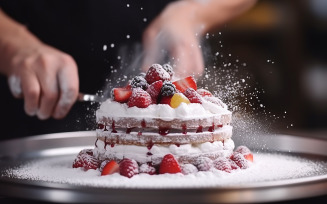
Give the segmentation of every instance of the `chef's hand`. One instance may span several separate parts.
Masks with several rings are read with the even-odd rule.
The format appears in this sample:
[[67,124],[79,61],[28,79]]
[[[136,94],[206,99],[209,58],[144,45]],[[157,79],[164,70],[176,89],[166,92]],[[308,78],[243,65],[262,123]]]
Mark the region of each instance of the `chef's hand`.
[[145,72],[152,63],[164,63],[166,59],[164,59],[165,55],[168,54],[168,60],[172,62],[175,66],[174,70],[177,75],[181,77],[191,75],[193,75],[197,78],[204,73],[204,63],[200,40],[205,33],[209,31],[217,28],[228,21],[249,9],[255,4],[256,0],[198,0],[181,0],[170,3],[154,21],[148,26],[143,35],[143,43],[145,54],[142,68]]
[[174,70],[176,76],[186,76],[190,75],[199,76],[204,72],[204,66],[202,52],[200,47],[199,37],[200,31],[195,20],[193,15],[195,8],[193,4],[189,2],[180,1],[169,4],[159,16],[148,26],[143,35],[143,44],[145,52],[144,62],[142,67],[145,72],[151,65],[151,64],[163,62],[165,55],[169,55],[169,60],[175,65]]
[[8,83],[13,95],[17,98],[23,98],[25,111],[28,115],[32,116],[36,115],[39,119],[44,120],[52,117],[56,119],[60,119],[66,116],[69,111],[76,100],[78,95],[79,83],[77,65],[71,56],[43,43],[32,34],[23,26],[14,21],[0,11],[0,27],[2,31],[0,35],[0,57],[1,63],[0,71],[8,77]]

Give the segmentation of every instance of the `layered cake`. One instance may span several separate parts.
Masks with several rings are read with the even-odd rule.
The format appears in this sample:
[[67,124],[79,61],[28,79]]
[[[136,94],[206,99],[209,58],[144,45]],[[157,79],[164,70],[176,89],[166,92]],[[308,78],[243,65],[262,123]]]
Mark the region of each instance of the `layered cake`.
[[174,73],[172,67],[168,64],[153,64],[146,72],[132,78],[125,87],[117,87],[112,90],[112,97],[101,104],[96,113],[96,139],[94,149],[81,150],[73,164],[74,168],[81,167],[85,170],[92,169],[99,169],[102,175],[117,173],[129,177],[139,173],[159,174],[168,173],[182,173],[186,174],[214,169],[230,172],[235,169],[243,169],[248,167],[253,160],[253,156],[250,150],[244,146],[235,147],[232,137],[232,112],[228,110],[227,105],[209,91],[197,86],[195,79],[191,76],[174,81]]

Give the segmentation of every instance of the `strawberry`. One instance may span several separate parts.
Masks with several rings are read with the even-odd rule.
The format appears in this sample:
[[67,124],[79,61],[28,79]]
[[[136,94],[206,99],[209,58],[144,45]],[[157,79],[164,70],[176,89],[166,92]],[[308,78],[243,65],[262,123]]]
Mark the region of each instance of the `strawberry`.
[[159,80],[163,81],[170,80],[170,76],[168,72],[164,69],[163,68],[160,64],[153,64],[148,70],[145,76],[146,82],[147,80],[148,84],[152,84],[154,82]]
[[248,162],[242,154],[238,152],[234,152],[230,158],[232,160],[242,169],[245,169],[249,167],[249,163]]
[[140,173],[145,173],[151,175],[157,174],[156,173],[156,169],[151,165],[144,163],[146,164],[142,164],[139,169]]
[[177,161],[172,154],[168,154],[163,157],[163,158],[159,168],[159,172],[160,174],[169,173],[173,174],[176,173],[181,173],[181,169]]
[[192,88],[187,88],[183,94],[188,98],[191,103],[198,103],[202,104],[202,98],[200,94]]
[[170,105],[171,100],[172,96],[162,96],[160,99],[159,104],[165,104]]
[[158,101],[158,97],[160,93],[161,89],[163,85],[163,81],[159,80],[160,81],[153,82],[153,83],[149,85],[148,89],[146,90],[149,94],[151,97],[153,103],[156,104]]
[[228,159],[224,158],[219,158],[213,161],[213,163],[214,167],[218,170],[224,171],[230,173],[231,173],[232,169],[231,165]]
[[194,88],[192,89],[197,90],[197,85],[195,80],[192,76],[188,76],[188,77],[175,81],[173,83],[176,87],[176,89],[182,92],[183,94],[187,88]]
[[113,99],[118,102],[123,103],[127,102],[132,94],[132,90],[129,88],[125,88],[125,87],[123,88],[114,88],[112,91]]
[[238,146],[235,150],[235,152],[238,152],[242,154],[246,160],[251,161],[249,162],[253,162],[253,155],[251,151],[248,147],[244,146]]
[[208,96],[211,97],[214,95],[209,91],[205,89],[201,88],[196,90],[198,94],[199,93],[202,97]]
[[213,96],[209,97],[210,96],[204,96],[203,99],[214,104],[221,106],[222,108],[226,108],[226,105],[218,98]]
[[93,152],[92,149],[83,149],[85,150],[81,150],[75,159],[73,163],[73,168],[79,168],[81,167],[86,171],[90,169],[94,169],[94,170],[98,168],[99,167],[99,163],[98,159],[97,159],[93,156]]
[[108,175],[119,172],[119,166],[117,162],[113,160],[109,161],[108,161],[106,165],[103,168],[101,172],[101,176]]
[[130,107],[137,106],[135,107],[141,108],[145,108],[149,106],[152,102],[151,96],[150,96],[148,92],[144,91],[143,89],[138,87],[133,89],[132,94],[129,99],[127,105]]
[[120,175],[130,178],[137,174],[139,174],[139,167],[136,161],[132,159],[124,158],[119,164],[119,169]]

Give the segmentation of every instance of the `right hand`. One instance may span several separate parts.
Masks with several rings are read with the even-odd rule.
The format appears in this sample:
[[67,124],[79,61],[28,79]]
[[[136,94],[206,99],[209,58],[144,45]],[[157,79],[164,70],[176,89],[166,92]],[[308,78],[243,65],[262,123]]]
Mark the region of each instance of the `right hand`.
[[23,98],[25,111],[28,115],[32,116],[36,115],[39,119],[44,120],[51,117],[58,119],[65,117],[78,97],[79,88],[78,71],[76,63],[71,56],[45,44],[41,42],[26,30],[27,32],[7,45],[5,51],[6,58],[6,63],[4,63],[7,67],[5,73],[8,77],[8,82],[13,95],[17,98]]

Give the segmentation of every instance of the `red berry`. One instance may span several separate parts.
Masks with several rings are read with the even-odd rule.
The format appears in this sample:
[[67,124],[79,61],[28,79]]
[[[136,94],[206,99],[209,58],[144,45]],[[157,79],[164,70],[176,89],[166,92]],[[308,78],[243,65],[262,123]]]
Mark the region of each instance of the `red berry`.
[[194,88],[192,89],[197,90],[197,85],[195,79],[191,76],[178,80],[172,83],[176,86],[176,89],[183,93],[184,93],[187,88]]
[[191,103],[198,103],[202,104],[202,99],[201,95],[196,92],[193,88],[187,88],[183,94],[188,98]]
[[132,94],[127,103],[129,107],[131,107],[135,106],[141,108],[145,108],[149,106],[152,102],[151,96],[150,96],[148,92],[145,91],[141,88],[135,88],[134,90],[133,88]]
[[181,166],[181,170],[184,175],[192,174],[198,172],[198,169],[193,164],[187,163],[189,164],[182,164]]
[[108,175],[119,172],[119,166],[117,162],[113,160],[109,161],[108,161],[106,165],[103,168],[101,172],[101,176]]
[[120,175],[130,178],[139,173],[138,165],[136,161],[132,159],[130,159],[124,158],[119,164],[119,169]]
[[213,162],[210,158],[206,157],[200,157],[196,159],[195,164],[197,167],[199,171],[209,171],[213,166]]
[[163,158],[159,168],[159,172],[160,174],[169,173],[173,174],[176,173],[181,173],[181,169],[177,161],[172,154],[168,154],[163,157]]
[[229,158],[228,160],[231,166],[231,167],[233,170],[241,168],[234,162],[234,161]]
[[73,168],[77,168],[81,167],[86,171],[90,169],[94,169],[94,170],[98,168],[99,167],[99,163],[98,159],[93,156],[93,151],[90,149],[85,149],[80,151],[73,163]]
[[237,152],[241,153],[244,157],[246,159],[249,161],[253,162],[253,155],[251,151],[248,147],[244,146],[238,146],[235,150],[235,152]]
[[129,88],[114,88],[112,91],[113,95],[113,99],[118,102],[123,103],[127,102],[132,94],[132,90]]
[[242,169],[245,169],[249,167],[249,163],[248,162],[242,154],[238,152],[234,152],[230,158],[232,160]]
[[156,104],[157,102],[158,97],[160,93],[161,89],[163,85],[163,81],[159,80],[160,81],[157,81],[149,85],[148,89],[146,90],[149,94],[151,97],[153,103]]
[[196,90],[198,94],[199,93],[202,97],[209,96],[210,97],[214,95],[209,91],[205,89],[201,88]]
[[156,81],[161,80],[161,81],[170,80],[170,76],[168,72],[164,69],[163,68],[160,64],[153,64],[148,70],[145,76],[145,78],[149,85]]
[[172,96],[162,96],[159,103],[161,104],[165,104],[170,105],[171,100]]
[[226,158],[219,158],[213,161],[213,163],[214,167],[218,170],[224,171],[230,173],[231,173],[232,169],[231,165],[228,159]]
[[151,175],[157,174],[156,173],[156,169],[152,166],[148,164],[144,163],[146,164],[142,164],[139,169],[140,173],[145,173]]

